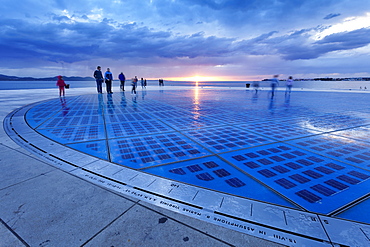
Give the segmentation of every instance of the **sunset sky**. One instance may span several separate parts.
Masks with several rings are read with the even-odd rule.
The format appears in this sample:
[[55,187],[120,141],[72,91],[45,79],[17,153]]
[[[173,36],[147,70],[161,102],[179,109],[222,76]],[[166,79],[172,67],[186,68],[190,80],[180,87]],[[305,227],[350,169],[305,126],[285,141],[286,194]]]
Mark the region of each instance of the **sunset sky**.
[[0,9],[0,51],[0,74],[19,76],[48,77],[61,74],[67,76],[91,76],[97,65],[102,66],[104,72],[108,66],[116,77],[122,70],[128,77],[160,78],[184,80],[258,80],[270,77],[274,74],[280,74],[282,78],[292,75],[296,78],[370,76],[370,0],[108,0],[25,0],[19,1],[3,0]]

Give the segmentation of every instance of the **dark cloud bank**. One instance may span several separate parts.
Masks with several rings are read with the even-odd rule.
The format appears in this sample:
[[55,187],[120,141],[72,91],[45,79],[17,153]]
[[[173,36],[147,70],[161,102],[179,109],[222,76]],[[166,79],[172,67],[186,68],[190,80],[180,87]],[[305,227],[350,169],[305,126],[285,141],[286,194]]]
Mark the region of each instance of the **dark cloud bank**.
[[[335,7],[344,1],[327,0],[326,5],[332,6],[333,10],[323,7],[317,8],[323,1],[313,0],[290,1],[258,0],[245,1],[241,0],[218,1],[206,0],[186,0],[178,1],[154,0],[150,6],[134,1],[122,1],[123,6],[130,6],[126,8],[127,16],[141,15],[142,22],[127,22],[117,18],[117,9],[107,9],[112,15],[107,14],[105,19],[98,21],[90,19],[83,11],[75,12],[74,16],[58,15],[52,12],[48,13],[48,20],[40,21],[36,18],[6,18],[0,15],[0,51],[2,55],[0,66],[30,66],[54,63],[70,63],[107,58],[117,60],[138,60],[142,63],[152,64],[160,58],[181,61],[197,59],[198,65],[208,64],[232,63],[233,57],[252,56],[275,56],[287,61],[310,60],[318,58],[332,52],[350,50],[370,45],[370,28],[365,28],[353,31],[333,34],[316,41],[312,39],[311,33],[330,26],[324,26],[312,20],[330,21],[341,16]],[[195,31],[189,34],[177,30],[177,26],[186,26],[187,24],[196,26],[211,25],[222,29],[233,28],[242,32],[252,31],[248,38],[233,36],[210,36],[206,29],[204,32]],[[71,8],[73,2],[57,1],[65,8]],[[148,24],[152,17],[162,28]],[[309,28],[299,28],[311,21],[314,25]],[[291,28],[282,32],[281,25]],[[130,9],[135,9],[139,12],[129,14]],[[301,26],[293,22],[302,21]],[[353,0],[353,5],[361,0]],[[76,17],[79,21],[71,19]]]

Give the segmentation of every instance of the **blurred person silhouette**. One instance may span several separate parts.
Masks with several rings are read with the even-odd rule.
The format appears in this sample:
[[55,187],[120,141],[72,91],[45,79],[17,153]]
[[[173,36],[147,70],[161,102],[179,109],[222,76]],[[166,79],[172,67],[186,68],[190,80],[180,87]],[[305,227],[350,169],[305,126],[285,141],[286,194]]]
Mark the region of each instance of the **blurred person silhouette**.
[[275,94],[276,87],[279,85],[279,81],[278,79],[279,75],[274,75],[274,76],[271,80],[270,78],[271,86],[271,98],[273,98]]
[[257,94],[259,89],[259,81],[254,81],[252,84],[253,87],[255,91],[255,94]]
[[140,80],[141,84],[141,87],[144,88],[144,78],[141,78],[141,82]]
[[290,75],[286,82],[286,90],[285,94],[289,93],[289,94],[291,93],[291,89],[293,85],[293,77],[291,76]]
[[161,77],[161,79],[159,79],[159,86],[164,86],[164,81]]
[[132,87],[131,94],[135,94],[136,96],[136,89],[138,80],[136,75],[133,79],[132,77],[132,82],[131,83]]

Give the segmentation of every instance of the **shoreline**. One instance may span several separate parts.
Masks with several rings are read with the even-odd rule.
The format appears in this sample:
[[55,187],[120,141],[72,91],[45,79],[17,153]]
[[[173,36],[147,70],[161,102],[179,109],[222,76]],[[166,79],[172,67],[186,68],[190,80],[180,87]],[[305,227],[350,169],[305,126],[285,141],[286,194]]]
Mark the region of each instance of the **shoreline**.
[[[178,86],[168,85],[163,87],[155,86],[148,86],[144,89],[137,87],[137,92],[158,90],[187,90],[191,89],[217,90],[244,90],[253,92],[255,89],[250,87],[250,88],[241,87],[235,86],[194,86],[190,85],[186,86]],[[354,93],[370,93],[370,90],[358,89],[327,89],[303,88],[293,87],[292,92],[328,92]],[[15,92],[13,91],[28,93],[42,92],[47,91],[53,92],[57,92],[57,88],[44,88],[22,89],[18,89],[0,89],[0,94],[7,92]],[[71,93],[74,95],[79,92],[85,94],[87,92],[96,93],[96,88],[92,86],[90,87],[78,87],[66,89],[66,96]],[[260,87],[258,91],[261,92],[266,92],[270,91],[270,87]],[[285,92],[285,87],[277,87],[276,90],[278,92]],[[118,85],[113,87],[114,92],[121,93]],[[127,87],[126,93],[131,93],[131,87]]]

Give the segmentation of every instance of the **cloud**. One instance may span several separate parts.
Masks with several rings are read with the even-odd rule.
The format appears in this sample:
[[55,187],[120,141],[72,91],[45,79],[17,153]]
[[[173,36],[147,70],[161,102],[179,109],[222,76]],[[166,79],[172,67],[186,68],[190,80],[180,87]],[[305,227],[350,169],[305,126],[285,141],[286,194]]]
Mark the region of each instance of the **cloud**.
[[340,16],[342,14],[338,13],[334,13],[336,14],[332,13],[330,14],[329,14],[325,17],[323,18],[327,20]]
[[354,31],[337,33],[329,35],[318,41],[312,43],[292,45],[289,49],[280,48],[280,52],[283,54],[283,58],[288,60],[309,59],[314,59],[329,53],[332,52],[351,50],[359,48],[364,47],[370,44],[370,28],[362,28]]
[[42,58],[48,61],[61,61],[71,63],[79,61],[104,57],[113,59],[142,57],[147,58],[159,57],[172,58],[186,57],[193,58],[203,56],[207,57],[220,56],[230,53],[233,39],[214,37],[216,36],[205,37],[203,32],[196,33],[192,35],[175,35],[171,32],[157,31],[153,31],[146,27],[140,27],[136,23],[130,24],[124,24],[106,19],[100,22],[68,22],[71,20],[64,16],[53,16],[54,23],[40,24],[34,24],[23,21],[10,19],[1,21],[0,26],[3,31],[0,50],[6,59],[20,59],[13,54],[18,54],[30,59],[34,57]]
[[[293,63],[320,59],[333,52],[349,51],[367,46],[369,42],[369,30],[365,28],[346,32],[337,32],[326,36],[320,40],[315,39],[315,33],[319,33],[340,21],[338,17],[344,18],[353,15],[362,16],[364,9],[370,8],[370,2],[363,0],[327,0],[323,6],[322,0],[281,1],[269,0],[163,0],[141,1],[76,0],[72,1],[62,0],[44,1],[26,0],[21,5],[9,0],[5,0],[0,9],[2,15],[0,19],[0,51],[2,55],[0,62],[1,68],[35,66],[48,68],[61,64],[65,66],[84,63],[89,65],[100,61],[120,65],[133,65],[152,71],[154,66],[213,66],[222,65],[211,70],[225,71],[242,67],[253,60]],[[262,71],[263,63],[258,63]],[[257,68],[248,70],[257,72]]]

